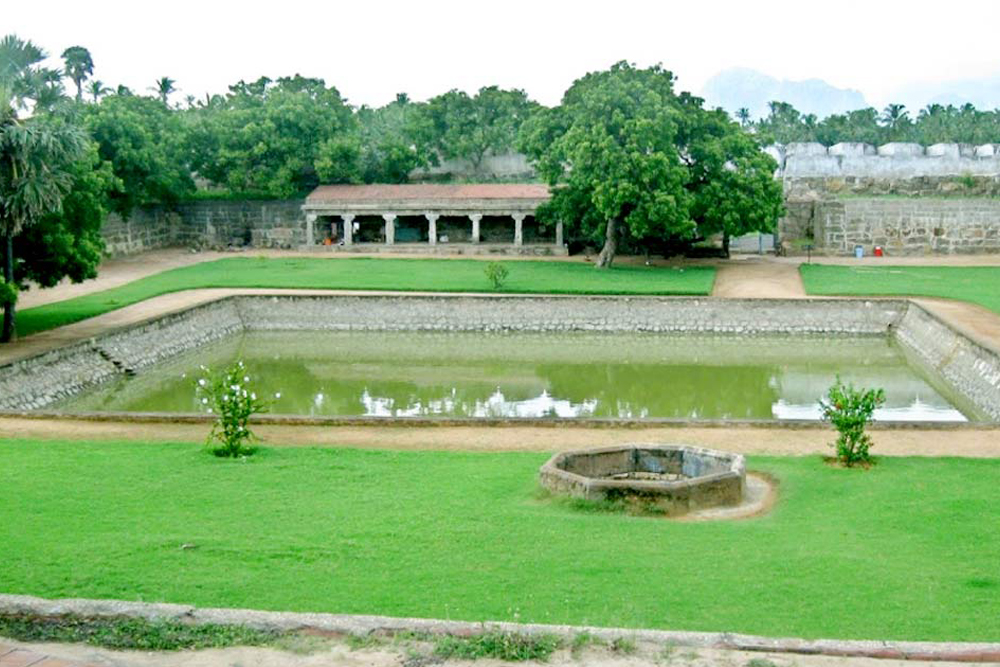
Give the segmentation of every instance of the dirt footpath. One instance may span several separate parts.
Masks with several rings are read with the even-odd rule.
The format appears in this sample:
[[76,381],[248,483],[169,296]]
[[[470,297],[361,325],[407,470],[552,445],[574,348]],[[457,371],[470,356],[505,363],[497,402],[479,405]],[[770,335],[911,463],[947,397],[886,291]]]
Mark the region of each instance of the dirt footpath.
[[[433,665],[445,667],[509,667],[514,664],[530,667],[912,667],[918,664],[938,667],[954,667],[969,663],[920,661],[790,654],[663,646],[640,644],[629,654],[616,653],[605,647],[589,647],[575,655],[562,648],[547,663],[533,661],[514,663],[491,659],[467,660],[441,659],[429,655],[430,647],[411,642],[404,644],[352,650],[342,641],[315,638],[289,650],[242,647],[193,651],[161,652],[115,651],[78,644],[27,644],[5,640],[1,643],[48,657],[48,661],[34,664],[57,667],[387,667],[423,667]],[[6,667],[1,656],[0,667]]]
[[[691,444],[749,454],[798,455],[831,453],[832,430],[822,427],[793,428],[760,426],[659,426],[630,428],[574,426],[570,424],[547,427],[533,426],[419,426],[401,424],[362,426],[292,425],[261,425],[253,428],[267,446],[337,446],[378,449],[490,452],[552,452],[585,447],[635,442]],[[0,440],[14,438],[91,440],[120,440],[142,442],[203,442],[209,430],[208,424],[126,422],[0,417]],[[876,455],[1000,457],[1000,427],[940,429],[899,428],[872,430]]]

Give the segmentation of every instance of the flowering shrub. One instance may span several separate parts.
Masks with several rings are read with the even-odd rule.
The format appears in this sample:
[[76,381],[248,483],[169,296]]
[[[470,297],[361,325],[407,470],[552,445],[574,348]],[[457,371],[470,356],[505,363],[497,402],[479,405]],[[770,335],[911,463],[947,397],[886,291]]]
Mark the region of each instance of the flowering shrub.
[[[252,380],[242,361],[238,361],[215,375],[205,366],[200,367],[204,376],[197,380],[196,395],[205,410],[217,416],[206,442],[217,457],[240,457],[252,454],[254,449],[250,444],[256,437],[247,425],[252,414],[268,411],[269,404],[257,395],[251,386]],[[276,394],[274,398],[280,398],[280,394]]]
[[820,402],[824,420],[830,421],[840,434],[834,445],[837,451],[837,458],[848,467],[861,463],[869,463],[871,459],[869,451],[872,444],[870,436],[865,433],[865,427],[873,421],[873,412],[886,402],[885,394],[882,389],[856,389],[851,384],[844,385],[838,376],[835,383],[828,391],[827,397]]

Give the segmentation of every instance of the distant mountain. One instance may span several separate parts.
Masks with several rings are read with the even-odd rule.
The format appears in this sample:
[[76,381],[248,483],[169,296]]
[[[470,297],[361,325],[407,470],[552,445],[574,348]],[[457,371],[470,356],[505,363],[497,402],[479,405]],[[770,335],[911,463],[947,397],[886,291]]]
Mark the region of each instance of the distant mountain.
[[857,90],[837,88],[819,79],[810,79],[802,81],[780,80],[755,70],[743,68],[734,68],[720,72],[708,80],[704,86],[701,94],[709,107],[721,107],[732,113],[743,107],[749,108],[753,118],[758,119],[767,115],[769,101],[781,101],[789,103],[804,114],[816,114],[820,119],[832,114],[863,108],[869,106],[862,94]]

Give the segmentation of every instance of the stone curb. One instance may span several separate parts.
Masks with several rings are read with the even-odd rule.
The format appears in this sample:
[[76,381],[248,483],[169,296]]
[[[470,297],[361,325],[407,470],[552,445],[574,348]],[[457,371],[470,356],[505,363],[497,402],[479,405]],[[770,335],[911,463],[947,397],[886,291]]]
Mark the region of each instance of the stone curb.
[[696,648],[710,648],[745,651],[891,659],[981,663],[1000,662],[1000,643],[969,643],[775,638],[729,633],[672,631],[561,625],[525,624],[506,622],[471,622],[361,615],[279,612],[238,609],[206,608],[178,604],[82,599],[47,599],[30,596],[0,594],[0,614],[27,614],[48,617],[71,615],[95,618],[128,617],[157,621],[172,620],[195,624],[241,625],[264,630],[288,631],[305,630],[336,635],[390,634],[400,632],[417,632],[435,635],[472,636],[489,630],[534,634],[553,634],[570,639],[578,633],[587,632],[605,641],[626,637],[639,641]]
[[[355,427],[422,427],[427,428],[450,427],[521,427],[611,429],[618,428],[641,429],[666,428],[735,428],[830,431],[830,424],[821,421],[792,419],[782,420],[748,419],[698,419],[652,418],[647,419],[599,418],[507,417],[498,418],[414,416],[396,417],[371,417],[319,416],[259,413],[252,416],[251,422],[257,425]],[[168,424],[212,424],[215,417],[201,413],[141,412],[65,412],[45,409],[33,410],[0,409],[0,419],[13,418],[46,421],[56,420],[69,421]],[[875,431],[961,431],[994,430],[1000,427],[1000,421],[987,421],[963,422],[932,421],[918,422],[874,422],[866,428]]]

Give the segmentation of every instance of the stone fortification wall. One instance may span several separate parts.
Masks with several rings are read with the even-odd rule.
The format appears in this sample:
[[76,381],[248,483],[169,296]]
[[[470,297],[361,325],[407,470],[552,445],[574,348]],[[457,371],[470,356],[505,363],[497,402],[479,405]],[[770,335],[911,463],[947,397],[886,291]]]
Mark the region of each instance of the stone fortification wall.
[[915,256],[931,254],[979,254],[1000,252],[1000,199],[858,198],[796,203],[787,206],[788,214],[782,225],[782,233],[794,238],[803,238],[806,229],[811,229],[816,246],[830,253],[843,255],[852,254],[856,245],[862,245],[869,254],[874,246],[881,246],[889,256]]
[[973,146],[954,144],[937,144],[926,148],[917,144],[891,143],[879,147],[851,142],[827,147],[817,143],[800,143],[766,149],[780,162],[776,176],[782,179],[785,195],[786,216],[778,223],[778,236],[786,247],[811,243],[819,253],[850,255],[859,244],[870,254],[877,245],[889,255],[965,254],[1000,252],[1000,145]]
[[937,144],[926,147],[911,143],[890,143],[878,147],[861,143],[839,143],[828,148],[818,143],[794,143],[783,146],[773,146],[766,149],[779,163],[778,175],[784,179],[821,178],[854,178],[882,180],[892,180],[958,176],[1000,177],[1000,144],[987,144],[980,146],[957,144]]
[[127,220],[113,213],[107,217],[102,228],[102,234],[106,247],[105,252],[111,256],[129,255],[155,249],[177,245],[179,230],[183,223],[182,217],[159,207],[145,207],[134,210]]
[[253,200],[247,201],[203,200],[181,203],[173,211],[159,206],[142,207],[133,211],[129,219],[124,220],[116,214],[108,215],[102,230],[107,254],[114,256],[134,254],[160,248],[177,246],[199,248],[242,246],[273,248],[293,248],[305,242],[305,220],[300,208],[304,200]]

